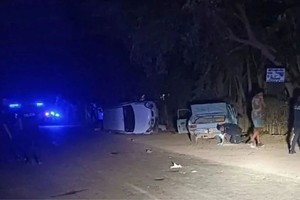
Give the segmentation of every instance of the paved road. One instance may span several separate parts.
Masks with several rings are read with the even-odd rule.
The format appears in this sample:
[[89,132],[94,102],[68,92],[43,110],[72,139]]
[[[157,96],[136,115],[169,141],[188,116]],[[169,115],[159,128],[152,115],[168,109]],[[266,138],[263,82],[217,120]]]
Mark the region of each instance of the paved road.
[[[64,129],[43,130],[43,165],[24,165],[16,162],[4,163],[0,164],[0,198],[4,198],[59,199],[81,199],[85,198],[102,199],[223,199],[270,199],[274,200],[297,199],[297,195],[300,190],[299,183],[278,176],[263,174],[244,169],[224,166],[181,154],[176,154],[153,148],[151,153],[145,152],[148,147],[131,140],[130,136],[112,135],[105,133],[94,133],[80,128]],[[178,171],[173,171],[169,169],[172,160],[184,167]]]

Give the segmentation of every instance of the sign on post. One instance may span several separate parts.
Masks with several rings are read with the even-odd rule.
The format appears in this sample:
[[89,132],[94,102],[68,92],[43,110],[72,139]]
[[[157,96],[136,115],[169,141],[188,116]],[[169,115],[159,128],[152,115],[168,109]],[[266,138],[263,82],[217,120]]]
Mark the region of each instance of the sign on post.
[[267,68],[266,77],[266,82],[273,83],[281,83],[285,82],[285,68]]

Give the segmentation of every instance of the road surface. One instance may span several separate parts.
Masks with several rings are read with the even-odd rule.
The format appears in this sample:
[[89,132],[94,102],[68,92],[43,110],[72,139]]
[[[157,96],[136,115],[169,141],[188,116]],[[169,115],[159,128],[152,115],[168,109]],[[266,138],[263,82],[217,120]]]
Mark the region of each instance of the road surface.
[[[274,200],[297,199],[300,189],[298,181],[274,175],[265,174],[243,168],[225,166],[187,155],[169,152],[138,143],[129,136],[108,134],[103,132],[93,132],[80,128],[56,129],[43,130],[42,150],[43,160],[43,165],[26,165],[22,163],[13,161],[1,163],[0,168],[0,199],[14,198],[47,199],[165,199],[203,199],[207,200],[214,199],[222,200],[243,199],[270,199]],[[174,170],[170,169],[171,161],[183,166],[180,170]]]

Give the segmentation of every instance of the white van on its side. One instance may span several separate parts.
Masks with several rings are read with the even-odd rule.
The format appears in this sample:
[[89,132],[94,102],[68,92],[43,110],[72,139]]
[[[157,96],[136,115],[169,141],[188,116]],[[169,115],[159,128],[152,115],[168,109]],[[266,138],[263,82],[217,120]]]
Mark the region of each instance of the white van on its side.
[[154,102],[150,101],[144,101],[142,102],[134,102],[126,103],[113,107],[103,109],[103,128],[108,131],[129,134],[149,134],[153,132],[158,120],[158,111],[156,106]]

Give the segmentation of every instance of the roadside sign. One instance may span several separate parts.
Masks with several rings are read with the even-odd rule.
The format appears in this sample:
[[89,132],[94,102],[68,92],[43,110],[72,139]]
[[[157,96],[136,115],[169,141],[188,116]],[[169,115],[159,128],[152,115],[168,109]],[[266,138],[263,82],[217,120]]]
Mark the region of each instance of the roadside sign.
[[285,82],[285,68],[267,68],[266,77],[266,82],[273,83],[271,82],[275,83],[273,82],[281,83]]

